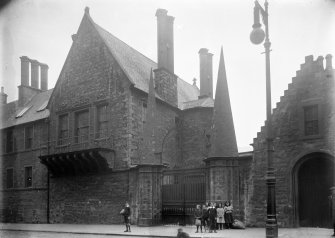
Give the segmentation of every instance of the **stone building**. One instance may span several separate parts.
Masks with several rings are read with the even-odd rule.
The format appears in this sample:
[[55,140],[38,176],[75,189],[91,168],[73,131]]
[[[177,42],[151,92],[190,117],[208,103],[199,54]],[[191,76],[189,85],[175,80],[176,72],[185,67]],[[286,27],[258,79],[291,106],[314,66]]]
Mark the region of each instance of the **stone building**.
[[[253,142],[254,152],[238,153],[223,54],[221,49],[216,92],[213,100],[213,77],[212,54],[205,48],[199,49],[200,73],[200,88],[181,79],[174,72],[174,48],[173,27],[174,17],[168,15],[165,9],[157,9],[157,63],[143,55],[96,24],[87,7],[77,32],[72,37],[72,44],[54,89],[48,90],[48,66],[25,56],[21,57],[21,82],[18,101],[7,103],[7,95],[1,90],[1,140],[3,147],[1,155],[1,222],[79,223],[122,223],[119,213],[126,200],[131,204],[132,222],[139,225],[151,225],[159,223],[190,223],[195,205],[210,201],[219,202],[233,200],[235,216],[251,225],[264,226],[264,214],[265,186],[264,127]],[[276,158],[278,178],[278,219],[281,226],[305,225],[302,213],[306,188],[300,193],[302,176],[308,176],[310,167],[303,169],[309,158],[333,159],[333,127],[334,115],[330,97],[333,87],[331,56],[327,56],[324,70],[321,57],[316,61],[306,57],[306,62],[273,113],[276,135]],[[332,185],[331,174],[324,182],[324,187]],[[319,134],[302,134],[305,128]],[[322,168],[331,168],[328,163]],[[323,172],[312,176],[323,176]]]
[[[332,65],[332,56],[327,54],[325,68],[322,55],[315,60],[310,56],[305,57],[305,61],[292,79],[292,83],[290,83],[272,113],[273,127],[272,131],[274,139],[274,166],[276,170],[276,178],[277,218],[280,226],[302,226],[329,227],[331,222],[330,199],[330,188],[334,186],[334,151],[335,147],[334,134],[335,127],[334,92],[334,71]],[[264,223],[264,216],[266,200],[266,191],[262,188],[265,183],[265,174],[267,163],[265,138],[267,129],[264,125],[253,142],[253,160],[251,165],[249,190],[248,190],[246,218],[248,224],[259,226]]]

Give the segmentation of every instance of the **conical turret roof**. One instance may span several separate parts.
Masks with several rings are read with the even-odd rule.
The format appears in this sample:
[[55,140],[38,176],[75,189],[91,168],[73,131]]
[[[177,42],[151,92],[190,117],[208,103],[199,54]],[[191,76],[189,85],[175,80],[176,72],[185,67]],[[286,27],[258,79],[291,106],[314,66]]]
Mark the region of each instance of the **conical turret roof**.
[[216,90],[214,106],[213,123],[211,145],[210,157],[238,157],[238,152],[235,132],[230,100],[228,87],[223,53],[223,49],[221,48],[219,67],[218,74]]

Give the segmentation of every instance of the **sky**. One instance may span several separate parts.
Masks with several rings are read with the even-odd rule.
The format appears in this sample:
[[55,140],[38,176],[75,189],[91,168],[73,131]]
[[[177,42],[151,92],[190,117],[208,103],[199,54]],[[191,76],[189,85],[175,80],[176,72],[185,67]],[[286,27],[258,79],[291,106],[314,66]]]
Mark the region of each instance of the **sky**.
[[[213,82],[215,90],[219,60],[220,48],[223,47],[232,109],[238,146],[243,150],[247,150],[266,119],[265,80],[265,58],[263,45],[252,45],[249,36],[252,29],[254,0],[107,0],[16,0],[0,10],[0,63],[0,86],[4,86],[9,101],[17,100],[17,87],[20,83],[20,56],[26,55],[30,58],[49,65],[49,89],[54,87],[64,63],[72,42],[71,35],[76,33],[87,5],[90,9],[90,14],[94,22],[151,59],[157,62],[157,30],[155,13],[158,8],[168,9],[168,15],[174,16],[174,51],[175,74],[189,83],[195,78],[199,79],[199,48],[208,48],[213,55]],[[307,55],[322,56],[329,54],[335,55],[335,0],[269,0],[269,27],[271,46],[271,63],[272,107],[278,102]],[[259,1],[262,6],[264,1]]]

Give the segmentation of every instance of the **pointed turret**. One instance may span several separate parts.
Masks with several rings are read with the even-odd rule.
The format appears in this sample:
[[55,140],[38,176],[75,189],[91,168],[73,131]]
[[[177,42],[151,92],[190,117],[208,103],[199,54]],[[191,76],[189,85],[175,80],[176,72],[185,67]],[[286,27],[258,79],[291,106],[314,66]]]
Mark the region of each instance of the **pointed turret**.
[[228,87],[225,66],[223,54],[223,49],[221,48],[219,67],[218,74],[216,90],[214,106],[213,125],[212,133],[211,146],[210,157],[238,157],[238,152],[235,132],[230,100]]
[[156,108],[155,93],[153,76],[152,69],[151,70],[150,75],[149,88],[147,106],[146,118],[144,127],[143,128],[143,135],[139,150],[140,150],[140,163],[143,164],[151,164],[155,163],[155,131],[156,121],[155,114]]

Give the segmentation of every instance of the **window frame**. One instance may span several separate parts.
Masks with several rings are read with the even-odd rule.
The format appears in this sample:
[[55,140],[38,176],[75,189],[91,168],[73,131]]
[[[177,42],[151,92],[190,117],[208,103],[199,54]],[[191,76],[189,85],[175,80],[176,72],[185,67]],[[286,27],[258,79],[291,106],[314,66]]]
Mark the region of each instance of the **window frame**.
[[[6,140],[5,149],[5,153],[11,153],[15,151],[15,142],[14,129],[12,128],[8,128],[5,132]],[[11,133],[11,143],[9,143],[9,139],[8,141],[9,136],[8,135],[10,131]],[[11,148],[10,150],[8,149]],[[10,148],[9,146],[10,145]]]
[[[34,125],[27,125],[29,126],[25,126],[24,129],[24,146],[25,150],[28,150],[33,149],[34,132]],[[27,129],[30,128],[31,128],[31,142],[30,147],[27,147]]]
[[[24,187],[27,188],[32,188],[33,186],[33,166],[29,165],[31,166],[24,166]],[[30,170],[31,172],[31,177],[30,186],[27,185],[29,185],[28,182],[27,169],[31,168],[30,169],[32,170]]]
[[[303,123],[304,130],[303,132],[305,137],[311,136],[315,136],[320,134],[319,121],[319,113],[320,115],[319,105],[317,104],[311,104],[313,105],[309,105],[303,106],[303,114],[304,118]],[[313,127],[311,132],[309,132],[308,125],[311,124],[312,124],[312,128]],[[307,118],[307,113],[311,113],[312,114],[311,118]],[[310,112],[306,111],[308,110],[312,110]],[[315,113],[316,110],[316,116],[314,115]]]
[[[323,137],[325,132],[324,129],[324,113],[325,101],[321,98],[309,98],[311,99],[306,99],[299,102],[298,106],[299,128],[299,136],[300,140],[306,140],[319,139]],[[310,106],[315,106],[317,105],[318,107],[318,116],[317,114],[318,122],[318,134],[310,135],[305,135],[305,115],[304,108]]]
[[[73,142],[76,144],[86,143],[89,142],[90,134],[90,112],[89,108],[85,108],[74,112],[74,125],[73,138]],[[78,119],[80,114],[85,114],[83,113],[87,113],[88,120],[87,121],[87,126],[84,126],[78,127],[79,122]],[[80,137],[78,130],[83,130],[83,128],[87,128],[87,139],[83,140],[79,138]]]
[[[104,103],[106,104],[100,104],[96,106],[96,112],[95,135],[95,139],[104,139],[108,137],[109,126],[108,113],[108,104]],[[100,120],[100,114],[99,109],[101,108],[105,108],[105,120]],[[106,131],[101,132],[101,125],[105,125],[105,129]]]
[[[58,126],[57,145],[61,146],[66,144],[65,142],[69,140],[69,134],[70,136],[69,129],[69,113],[63,113],[58,116]],[[67,122],[65,123],[67,128],[67,130],[62,130],[62,126],[61,119],[62,118],[65,117],[67,118]],[[65,131],[67,131],[67,137],[62,137],[62,133]]]
[[[9,167],[7,168],[6,169],[6,189],[13,189],[14,187],[14,169],[13,167]],[[8,171],[11,170],[12,172],[12,177],[11,179],[12,185],[10,188],[8,185],[8,181],[9,183],[8,178]]]

